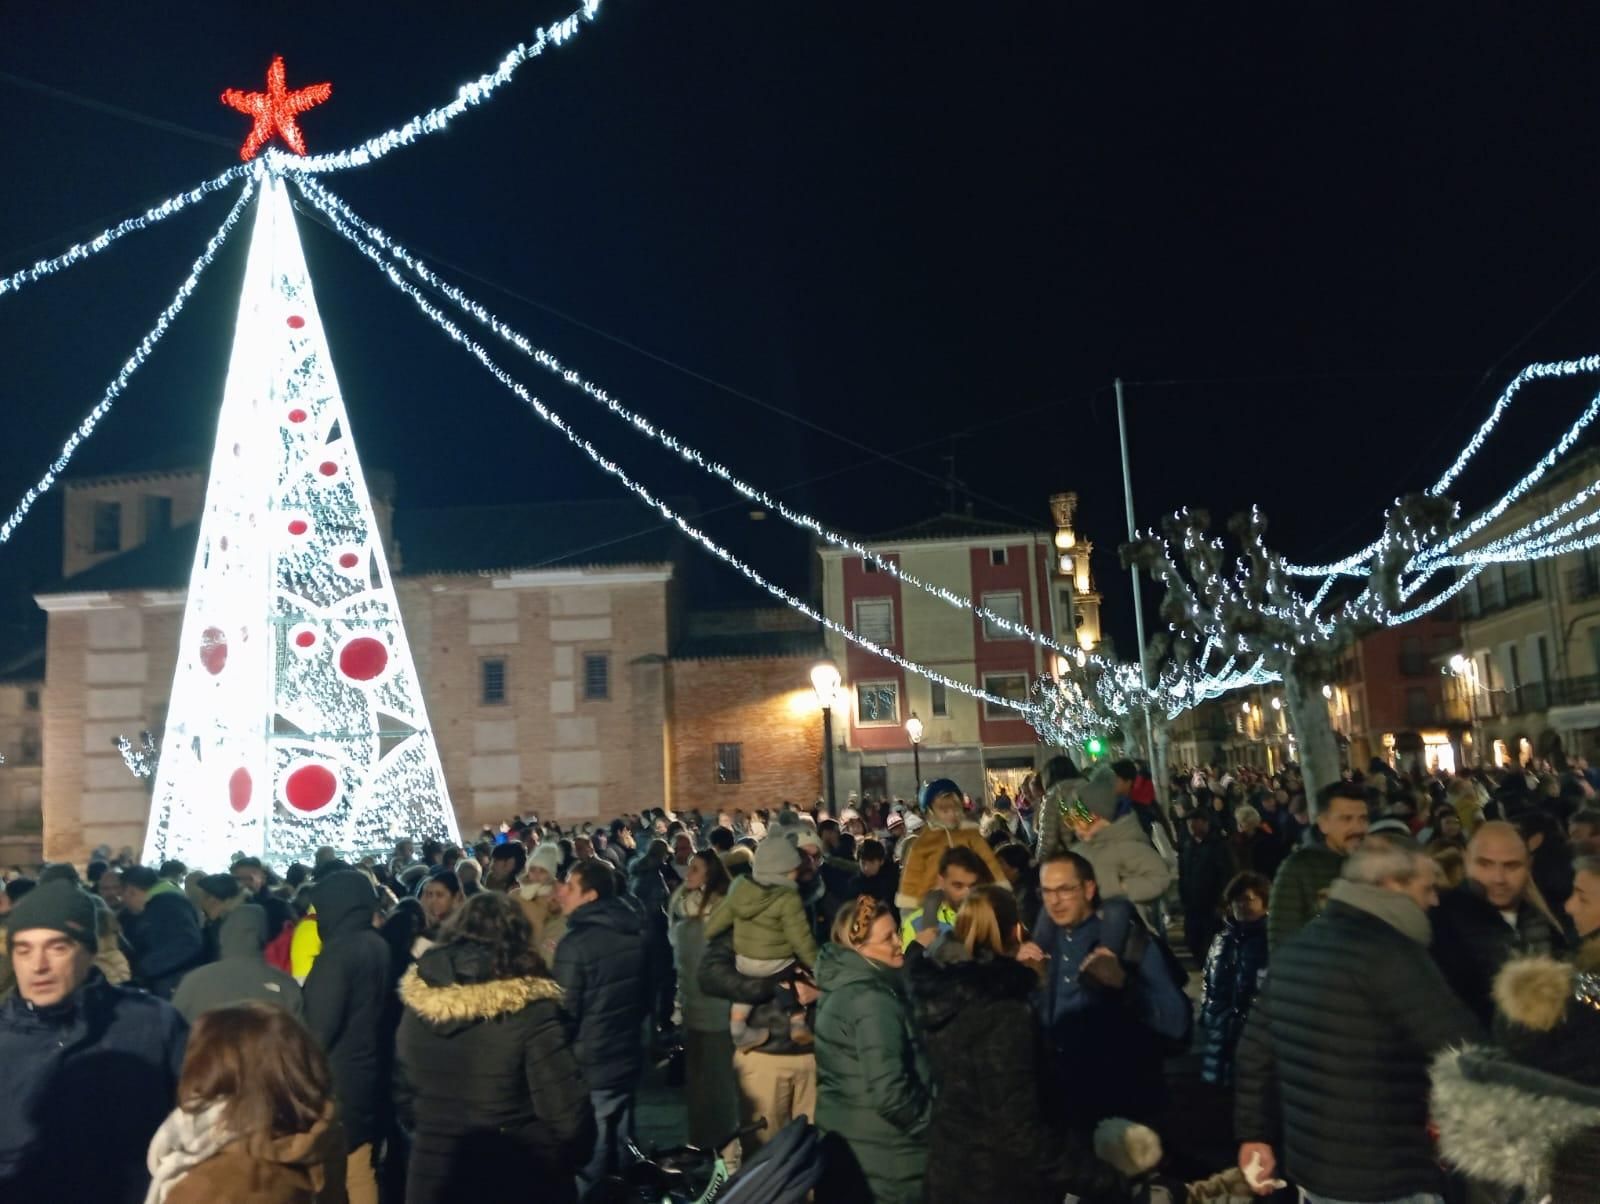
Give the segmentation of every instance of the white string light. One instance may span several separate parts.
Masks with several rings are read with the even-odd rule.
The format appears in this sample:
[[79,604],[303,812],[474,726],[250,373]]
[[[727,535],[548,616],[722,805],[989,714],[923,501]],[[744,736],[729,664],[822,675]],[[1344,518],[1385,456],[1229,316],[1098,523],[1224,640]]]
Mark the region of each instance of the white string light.
[[1029,715],[1034,709],[1033,704],[993,694],[905,658],[833,620],[769,580],[680,515],[568,425],[566,421],[493,360],[479,343],[466,334],[404,277],[397,265],[371,244],[347,232],[344,237],[364,255],[442,331],[476,358],[493,377],[530,407],[538,417],[560,433],[595,464],[717,558],[792,609],[873,654],[897,666],[986,703]]
[[[1510,406],[1523,385],[1536,380],[1563,378],[1600,371],[1600,354],[1574,360],[1543,362],[1527,365],[1515,376],[1496,400],[1488,416],[1443,474],[1427,491],[1432,496],[1441,496],[1459,476],[1473,456],[1478,452]],[[1283,571],[1294,576],[1361,575],[1360,569],[1379,548],[1380,542],[1375,542],[1341,560],[1326,564],[1309,566],[1283,562]],[[1522,489],[1532,484],[1525,479]]]
[[106,387],[102,397],[66,441],[57,457],[35,486],[28,489],[4,523],[0,525],[0,544],[6,543],[40,497],[52,487],[80,445],[89,437],[123,391],[136,371],[144,363],[192,294],[203,272],[211,264],[254,193],[256,182],[248,177],[240,195],[221,225],[191,267],[189,274],[155,324],[135,348],[118,373]]
[[887,575],[938,598],[952,606],[975,614],[990,624],[1066,656],[1075,656],[1081,649],[1060,643],[1046,634],[997,613],[945,587],[922,580],[849,537],[824,526],[819,519],[791,507],[628,408],[601,387],[569,368],[454,286],[438,277],[430,268],[380,228],[355,214],[346,203],[312,179],[302,178],[297,181],[309,201],[347,238],[359,242],[361,234],[398,260],[418,278],[450,299],[458,308],[493,331],[501,339],[635,429],[690,464],[723,481],[742,496],[826,542],[860,557]]
[[160,204],[103,231],[88,242],[74,244],[58,255],[38,261],[30,267],[0,278],[0,296],[15,292],[27,285],[84,261],[103,251],[126,234],[149,228],[227,186],[250,169],[244,165],[238,165],[186,192],[175,195]]
[[457,116],[482,103],[502,85],[509,81],[522,64],[540,56],[550,47],[561,47],[578,35],[586,23],[595,19],[602,0],[585,0],[578,8],[559,21],[536,30],[532,42],[519,44],[507,53],[495,70],[460,88],[454,100],[349,149],[304,157],[286,154],[274,148],[267,153],[273,170],[282,172],[317,173],[364,166],[400,147],[408,145],[423,136],[444,130]]

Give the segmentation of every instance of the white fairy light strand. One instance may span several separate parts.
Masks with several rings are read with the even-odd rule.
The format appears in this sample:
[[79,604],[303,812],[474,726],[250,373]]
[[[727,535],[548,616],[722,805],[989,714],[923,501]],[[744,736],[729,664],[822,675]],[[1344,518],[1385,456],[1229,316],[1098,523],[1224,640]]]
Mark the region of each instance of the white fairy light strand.
[[684,518],[569,426],[566,421],[493,360],[481,345],[464,332],[403,276],[398,266],[369,244],[350,238],[351,243],[365,256],[442,331],[476,358],[486,370],[595,464],[717,558],[792,609],[892,664],[986,703],[1027,714],[1033,712],[1033,704],[996,695],[909,660],[825,616],[799,598],[770,581]]
[[[497,69],[460,88],[454,100],[349,149],[312,156],[291,155],[273,146],[264,157],[274,171],[304,173],[338,170],[364,165],[424,136],[444,129],[454,118],[484,102],[501,85],[507,82],[522,64],[543,54],[550,46],[562,47],[596,17],[602,0],[585,0],[575,11],[558,21],[535,30],[532,42],[517,45],[503,58]],[[125,235],[155,225],[252,171],[253,164],[239,164],[203,183],[107,229],[86,242],[74,244],[61,253],[0,278],[0,297],[98,254]]]
[[576,37],[586,24],[596,18],[602,0],[585,0],[577,9],[557,22],[537,29],[530,43],[520,43],[505,55],[496,69],[461,87],[454,100],[349,149],[304,157],[286,154],[274,148],[267,155],[274,170],[298,173],[318,173],[364,166],[400,147],[409,145],[419,138],[445,129],[456,117],[485,101],[526,62],[540,56],[550,47],[561,47]]
[[146,229],[180,212],[189,206],[224,188],[251,169],[242,164],[231,168],[197,187],[169,198],[160,204],[104,230],[86,242],[73,244],[60,254],[40,260],[29,267],[0,278],[0,296],[15,292],[26,286],[84,261],[103,251],[127,234]]
[[[1515,376],[1496,400],[1488,416],[1443,474],[1427,491],[1432,496],[1442,495],[1459,476],[1473,456],[1479,451],[1524,385],[1532,381],[1554,378],[1563,378],[1600,371],[1600,354],[1572,360],[1543,362],[1527,365]],[[1360,575],[1359,570],[1380,547],[1376,542],[1338,561],[1320,565],[1307,566],[1284,562],[1283,571],[1294,576]],[[1532,485],[1525,481],[1524,487]]]
[[7,542],[40,497],[52,487],[80,445],[90,436],[124,390],[138,368],[142,366],[194,291],[202,274],[211,263],[233,229],[255,191],[255,181],[248,177],[238,199],[201,254],[192,265],[189,274],[155,324],[140,342],[105,389],[102,397],[66,441],[57,457],[35,486],[28,489],[4,523],[0,525],[0,545]]
[[935,596],[953,607],[971,612],[993,625],[1066,656],[1076,656],[1081,649],[1059,643],[1050,636],[997,613],[945,587],[922,580],[845,535],[828,529],[817,518],[793,509],[755,485],[740,478],[729,469],[623,405],[601,387],[571,369],[454,286],[442,280],[408,250],[375,225],[355,214],[348,205],[314,180],[303,178],[296,180],[309,201],[320,210],[343,236],[360,245],[360,234],[399,261],[419,279],[448,297],[458,308],[493,331],[500,338],[646,436],[694,466],[723,481],[742,496],[779,515],[790,524],[813,533],[826,542],[858,556],[906,584]]

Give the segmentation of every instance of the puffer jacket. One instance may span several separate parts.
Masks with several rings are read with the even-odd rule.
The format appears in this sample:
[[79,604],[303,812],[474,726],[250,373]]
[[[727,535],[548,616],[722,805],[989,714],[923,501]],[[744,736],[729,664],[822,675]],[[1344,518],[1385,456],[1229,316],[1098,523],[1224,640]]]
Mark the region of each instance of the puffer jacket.
[[1433,912],[1433,956],[1450,985],[1483,1025],[1488,1026],[1494,1011],[1491,989],[1499,970],[1515,955],[1560,953],[1564,946],[1563,932],[1549,914],[1525,898],[1518,906],[1515,931],[1470,879],[1454,889],[1441,893],[1439,905]]
[[1272,886],[1268,918],[1268,949],[1274,952],[1308,924],[1320,912],[1331,885],[1338,877],[1343,865],[1343,857],[1322,843],[1312,843],[1295,850],[1279,867]]
[[1202,1077],[1208,1082],[1225,1087],[1233,1083],[1234,1056],[1240,1036],[1258,990],[1260,978],[1268,963],[1266,920],[1242,921],[1229,917],[1210,947],[1204,969],[1204,984],[1199,1017],[1205,1037]]
[[619,896],[583,904],[567,916],[567,932],[556,949],[554,974],[564,993],[563,1008],[574,1024],[578,1056],[592,1090],[625,1090],[636,1084],[643,1062],[642,1024],[649,1000],[643,915],[636,903]]
[[1154,847],[1136,815],[1130,812],[1076,843],[1072,849],[1089,860],[1094,868],[1100,898],[1126,897],[1135,904],[1145,904],[1161,898],[1171,882],[1171,870]]
[[520,1180],[537,1184],[540,1199],[575,1200],[574,1173],[594,1144],[595,1129],[588,1089],[561,1012],[562,988],[549,976],[493,977],[492,950],[467,941],[431,948],[402,978],[399,991],[405,1010],[398,1033],[394,1088],[398,1117],[411,1136],[406,1197],[408,1204],[451,1201],[480,1193],[484,1168],[515,1167]]
[[219,936],[220,960],[210,965],[199,967],[185,975],[173,996],[173,1003],[191,1024],[204,1011],[246,1001],[268,1002],[282,1007],[297,1017],[303,1015],[302,989],[292,976],[266,963],[263,957],[269,923],[264,910],[254,905],[243,905],[230,912],[222,923]]
[[0,1002],[0,1064],[5,1101],[0,1108],[0,1201],[97,1201],[103,1204],[142,1204],[147,1188],[146,1149],[174,1101],[189,1027],[171,1005],[144,992],[108,984],[96,969],[76,992],[57,1006],[36,1009],[15,993]]
[[713,938],[721,932],[733,929],[735,952],[744,957],[775,960],[795,957],[809,968],[815,963],[817,946],[798,888],[792,883],[767,886],[751,879],[735,882],[727,895],[706,920],[706,938]]
[[382,1139],[386,1122],[391,1050],[383,1022],[391,977],[389,946],[371,925],[377,898],[369,880],[356,870],[341,870],[329,875],[313,888],[322,948],[302,989],[304,1021],[328,1054],[340,1115],[351,1150]]
[[1073,851],[1074,838],[1071,828],[1064,820],[1064,812],[1071,809],[1078,799],[1078,791],[1087,779],[1079,777],[1059,782],[1052,786],[1041,801],[1036,822],[1038,833],[1036,861],[1040,863],[1053,854]]
[[1341,1200],[1386,1200],[1441,1190],[1441,1176],[1428,1139],[1428,1065],[1438,1050],[1478,1036],[1481,1030],[1425,953],[1427,917],[1406,895],[1338,881],[1325,908],[1296,938],[1273,951],[1271,968],[1246,1025],[1236,1061],[1235,1130],[1238,1141],[1272,1144],[1284,1176],[1311,1192]]
[[[922,1199],[932,1104],[929,1068],[916,1032],[902,973],[869,960],[853,950],[829,943],[819,953],[816,978],[822,993],[816,1016],[817,1112],[815,1123],[826,1133],[843,1140],[876,1204],[911,1204]],[[837,1189],[826,1198],[862,1198],[841,1196]]]
[[973,1199],[973,1185],[981,1184],[985,1198],[1023,1204],[1056,1204],[1069,1192],[1086,1201],[1123,1200],[1127,1187],[1121,1176],[1094,1156],[1079,1134],[1053,1131],[1042,1112],[1045,1066],[1043,1037],[1032,1000],[1040,982],[1037,973],[1007,958],[972,959],[962,944],[946,935],[910,964],[911,990],[935,1088],[927,1145],[924,1204],[962,1204]]

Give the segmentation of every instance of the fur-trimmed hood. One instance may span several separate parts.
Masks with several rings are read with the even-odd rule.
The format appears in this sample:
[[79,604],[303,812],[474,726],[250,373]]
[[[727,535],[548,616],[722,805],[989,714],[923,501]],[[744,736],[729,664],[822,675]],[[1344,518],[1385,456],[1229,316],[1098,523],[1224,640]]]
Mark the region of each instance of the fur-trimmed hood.
[[1430,1112],[1439,1132],[1439,1150],[1445,1161],[1475,1180],[1508,1188],[1522,1188],[1529,1199],[1540,1200],[1549,1189],[1550,1164],[1556,1148],[1584,1130],[1600,1126],[1600,1090],[1525,1067],[1484,1046],[1443,1051],[1434,1061]]
[[560,1001],[563,992],[554,979],[541,976],[431,985],[423,979],[417,967],[413,965],[403,976],[399,985],[399,994],[403,1004],[432,1026],[443,1028],[458,1028],[518,1012],[540,1000]]

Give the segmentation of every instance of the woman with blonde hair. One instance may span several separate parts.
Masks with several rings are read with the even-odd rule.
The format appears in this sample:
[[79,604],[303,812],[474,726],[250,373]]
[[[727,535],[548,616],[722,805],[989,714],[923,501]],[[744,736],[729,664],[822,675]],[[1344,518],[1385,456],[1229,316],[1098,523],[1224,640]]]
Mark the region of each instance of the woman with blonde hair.
[[817,1075],[816,1125],[824,1132],[836,1156],[830,1159],[830,1178],[818,1191],[819,1200],[872,1200],[880,1204],[913,1204],[923,1199],[923,1179],[928,1157],[927,1129],[933,1101],[928,1069],[917,1035],[901,969],[905,962],[895,916],[888,905],[870,896],[860,896],[852,906],[840,907],[833,928],[833,941],[820,949],[815,970],[821,995],[814,1022]]
[[284,1009],[260,1003],[248,1003],[204,1012],[191,1030],[177,1093],[178,1105],[153,1137],[146,1161],[152,1177],[146,1204],[344,1204],[347,1146],[336,1116],[331,1078],[325,1055],[307,1029]]
[[972,890],[958,913],[953,931],[940,938],[911,968],[911,989],[936,1088],[928,1135],[929,1150],[923,1200],[930,1204],[971,1200],[980,1184],[983,1197],[1023,1204],[1052,1204],[1069,1194],[1088,1201],[1124,1199],[1130,1177],[1150,1169],[1160,1159],[1160,1142],[1150,1129],[1110,1120],[1097,1129],[1094,1153],[1082,1135],[1055,1131],[1043,1115],[1043,1038],[1032,1002],[1039,980],[1036,971],[1014,959],[1025,937],[1011,892],[985,884]]

